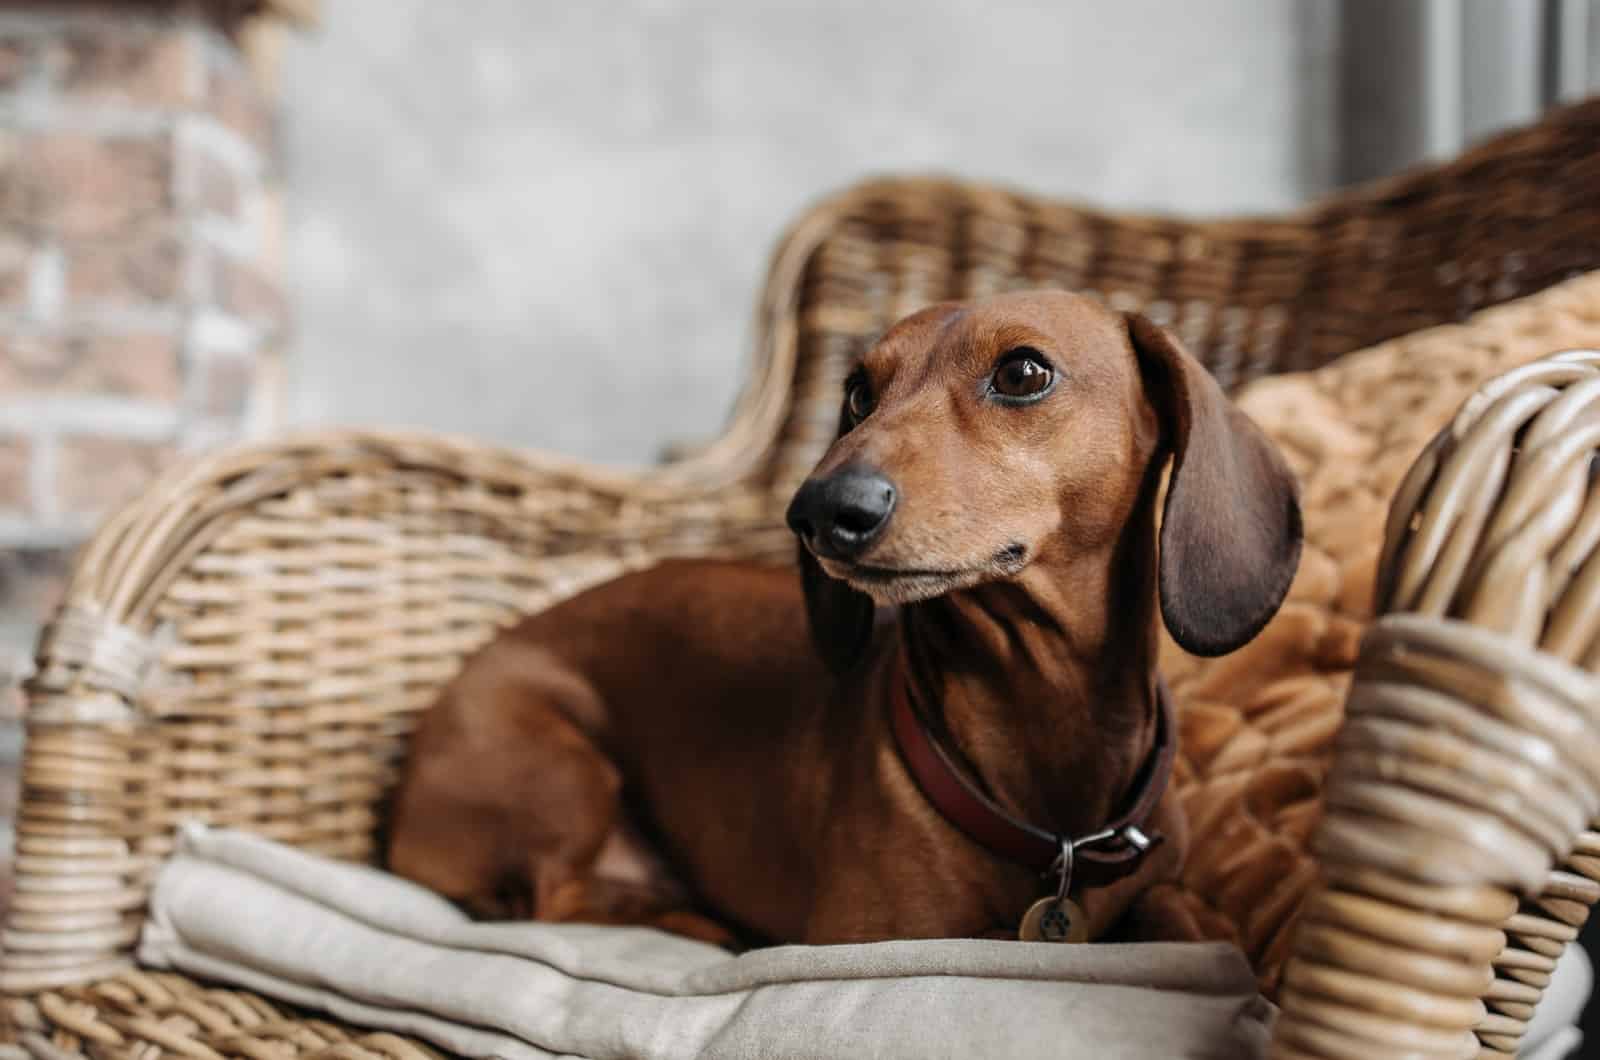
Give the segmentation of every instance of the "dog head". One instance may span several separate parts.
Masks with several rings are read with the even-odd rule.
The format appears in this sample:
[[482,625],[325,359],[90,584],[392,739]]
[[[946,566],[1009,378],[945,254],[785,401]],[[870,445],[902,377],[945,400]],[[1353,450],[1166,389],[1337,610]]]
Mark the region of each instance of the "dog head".
[[905,604],[1020,575],[1032,565],[1066,554],[1110,553],[1168,454],[1171,467],[1159,539],[1159,598],[1164,621],[1179,645],[1196,654],[1223,654],[1250,640],[1279,608],[1298,564],[1302,530],[1294,480],[1274,446],[1229,402],[1209,373],[1170,334],[1138,315],[1116,313],[1090,298],[1059,291],[1033,291],[931,306],[893,325],[846,380],[838,436],[788,508],[788,523],[800,540],[803,577],[814,637],[832,667],[849,668],[866,645],[874,604]]

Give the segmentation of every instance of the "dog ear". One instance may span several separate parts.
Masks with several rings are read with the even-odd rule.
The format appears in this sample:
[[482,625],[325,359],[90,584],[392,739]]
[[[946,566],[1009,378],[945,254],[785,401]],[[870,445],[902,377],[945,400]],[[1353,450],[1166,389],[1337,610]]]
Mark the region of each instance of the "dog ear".
[[1223,655],[1250,641],[1279,609],[1298,567],[1302,543],[1302,524],[1295,480],[1277,448],[1225,395],[1209,372],[1166,331],[1139,314],[1127,314],[1130,337],[1139,360],[1147,392],[1161,420],[1172,463],[1159,540],[1159,594],[1164,622],[1178,644],[1195,655]]
[[[828,575],[804,542],[797,543],[799,565],[809,627],[813,645],[832,673],[841,674],[853,669],[863,656],[870,640],[875,618],[875,604],[869,596]],[[851,421],[846,407],[842,403],[835,441],[849,430]]]

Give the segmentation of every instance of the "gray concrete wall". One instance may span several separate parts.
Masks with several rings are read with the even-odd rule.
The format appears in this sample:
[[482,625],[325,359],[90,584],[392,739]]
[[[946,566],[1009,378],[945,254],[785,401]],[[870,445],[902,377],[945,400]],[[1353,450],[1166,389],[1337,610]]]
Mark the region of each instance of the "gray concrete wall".
[[285,62],[290,228],[288,266],[299,329],[289,364],[287,413],[291,420],[423,425],[615,462],[649,462],[667,441],[713,433],[724,420],[741,378],[751,306],[774,238],[810,200],[867,174],[929,170],[990,179],[1109,206],[1217,213],[1277,209],[1328,185],[1333,25],[1320,0],[985,2],[981,0],[823,0],[789,4],[751,0],[598,0],[576,5],[507,0],[336,0],[322,29],[295,43]]

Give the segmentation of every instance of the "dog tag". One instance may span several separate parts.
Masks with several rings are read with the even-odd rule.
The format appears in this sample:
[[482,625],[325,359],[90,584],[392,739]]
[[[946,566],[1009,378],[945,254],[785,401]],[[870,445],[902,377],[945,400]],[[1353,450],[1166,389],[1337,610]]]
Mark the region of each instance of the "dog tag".
[[1041,899],[1032,904],[1023,917],[1019,931],[1019,940],[1061,943],[1081,943],[1087,941],[1088,921],[1081,907],[1069,898],[1050,896]]

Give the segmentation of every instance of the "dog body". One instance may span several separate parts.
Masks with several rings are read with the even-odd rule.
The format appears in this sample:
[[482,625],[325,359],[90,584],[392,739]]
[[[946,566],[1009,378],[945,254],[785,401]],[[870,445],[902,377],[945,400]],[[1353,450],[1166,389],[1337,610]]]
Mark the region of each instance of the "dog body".
[[[396,804],[389,865],[482,914],[649,924],[718,941],[817,942],[1014,934],[1026,908],[1052,886],[1035,869],[1000,858],[953,825],[919,788],[891,731],[888,704],[903,695],[961,769],[1003,812],[1057,835],[1088,835],[1115,815],[1156,743],[1156,608],[1184,647],[1214,654],[1247,642],[1279,606],[1298,561],[1299,523],[1292,480],[1277,454],[1165,332],[1076,296],[1052,291],[930,307],[890,329],[848,384],[839,437],[792,503],[789,518],[802,542],[802,574],[734,563],[672,562],[598,587],[524,621],[473,657],[421,722]],[[1164,836],[1135,873],[1111,885],[1074,892],[1098,938],[1132,906],[1128,935],[1184,938],[1193,929],[1168,887],[1182,863],[1183,821],[1169,795],[1145,827]],[[1158,545],[1157,512],[1167,455],[1174,457]]]

